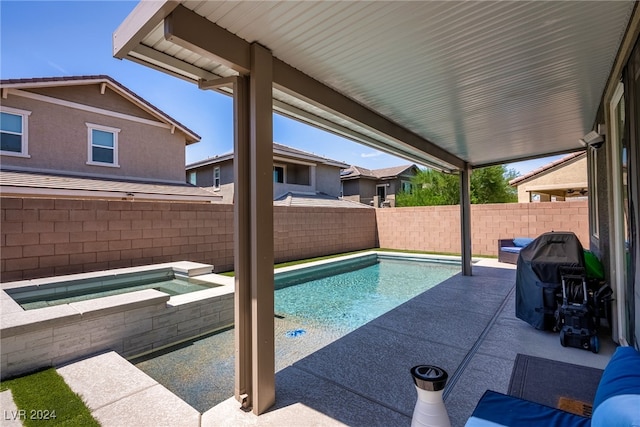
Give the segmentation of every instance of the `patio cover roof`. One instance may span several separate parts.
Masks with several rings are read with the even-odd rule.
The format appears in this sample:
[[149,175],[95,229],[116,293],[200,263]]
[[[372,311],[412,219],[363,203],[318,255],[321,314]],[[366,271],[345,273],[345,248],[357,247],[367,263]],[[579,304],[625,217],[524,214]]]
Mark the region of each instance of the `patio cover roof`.
[[206,86],[206,81],[248,72],[248,45],[256,41],[272,51],[274,58],[274,109],[278,112],[419,163],[456,171],[468,164],[474,167],[583,149],[577,141],[594,127],[601,98],[635,3],[631,1],[555,2],[537,1],[470,2],[233,2],[169,1],[141,3],[114,33],[114,56],[134,60]]

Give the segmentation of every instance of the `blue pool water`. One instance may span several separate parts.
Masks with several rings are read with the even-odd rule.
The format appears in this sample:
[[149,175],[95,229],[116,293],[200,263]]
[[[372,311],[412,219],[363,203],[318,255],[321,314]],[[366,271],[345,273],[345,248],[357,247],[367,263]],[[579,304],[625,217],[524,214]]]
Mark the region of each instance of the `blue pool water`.
[[296,285],[275,290],[275,313],[289,319],[297,318],[301,326],[307,323],[315,324],[347,333],[403,303],[460,271],[460,266],[435,263],[383,259],[375,264],[349,272],[308,281]]
[[[274,333],[276,352],[276,370],[282,369],[343,336],[459,272],[461,266],[441,263],[382,259],[378,262],[359,264],[357,269],[330,276],[320,277],[312,272],[298,273],[298,280],[291,281],[291,274],[285,279],[276,277]],[[132,361],[139,368],[169,389],[199,411],[203,412],[232,396],[234,383],[234,332],[232,328]],[[332,268],[324,270],[339,270]]]

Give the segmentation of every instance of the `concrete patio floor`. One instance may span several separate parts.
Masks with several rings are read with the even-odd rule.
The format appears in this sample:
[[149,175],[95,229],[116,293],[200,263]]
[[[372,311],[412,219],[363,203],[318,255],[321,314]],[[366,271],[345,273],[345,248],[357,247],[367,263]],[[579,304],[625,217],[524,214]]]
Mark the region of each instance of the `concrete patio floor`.
[[201,414],[113,352],[74,363],[57,369],[74,390],[84,396],[95,417],[105,426],[246,426],[410,426],[416,394],[409,371],[414,365],[429,364],[438,366],[448,371],[449,379],[444,394],[445,402],[453,427],[463,426],[484,391],[488,389],[506,393],[516,355],[520,353],[604,369],[616,346],[609,338],[601,335],[601,351],[597,354],[579,349],[561,347],[557,333],[539,331],[515,317],[515,267],[489,260],[474,265],[472,277],[457,275],[283,370],[276,373],[276,405],[260,417],[240,410],[237,402],[232,398]]

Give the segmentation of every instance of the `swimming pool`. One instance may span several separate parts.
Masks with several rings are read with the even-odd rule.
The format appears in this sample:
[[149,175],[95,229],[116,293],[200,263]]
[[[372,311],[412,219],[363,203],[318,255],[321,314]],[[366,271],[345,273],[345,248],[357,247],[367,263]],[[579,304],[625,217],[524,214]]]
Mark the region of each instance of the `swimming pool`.
[[173,296],[208,289],[217,285],[192,278],[177,276],[172,269],[160,269],[156,271],[124,274],[116,276],[108,276],[89,279],[73,280],[34,287],[21,287],[5,290],[24,310],[30,310],[82,301],[147,289],[155,289]]
[[[276,370],[281,370],[452,276],[460,271],[460,264],[407,259],[397,256],[373,255],[336,263],[326,263],[318,267],[275,273],[275,334]],[[198,410],[204,412],[233,395],[234,379],[234,329],[228,329],[157,353],[132,360],[135,365]],[[347,269],[339,274],[330,275],[330,273]]]

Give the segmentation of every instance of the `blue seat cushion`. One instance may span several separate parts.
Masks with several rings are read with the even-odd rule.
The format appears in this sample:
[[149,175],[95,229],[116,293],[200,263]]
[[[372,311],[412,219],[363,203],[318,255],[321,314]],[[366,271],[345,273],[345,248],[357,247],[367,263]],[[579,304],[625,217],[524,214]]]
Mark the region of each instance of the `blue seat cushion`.
[[593,426],[640,426],[640,353],[632,347],[618,347],[604,371],[597,390],[593,406]]
[[501,251],[505,252],[514,253],[518,253],[524,248],[520,247],[500,247]]
[[592,420],[554,408],[489,390],[487,390],[481,398],[472,415],[464,426],[467,427],[531,426],[580,427],[588,427]]
[[640,353],[632,347],[618,347],[611,358],[604,371],[597,389],[593,407],[595,411],[598,406],[611,397],[618,395],[636,394],[640,396]]

